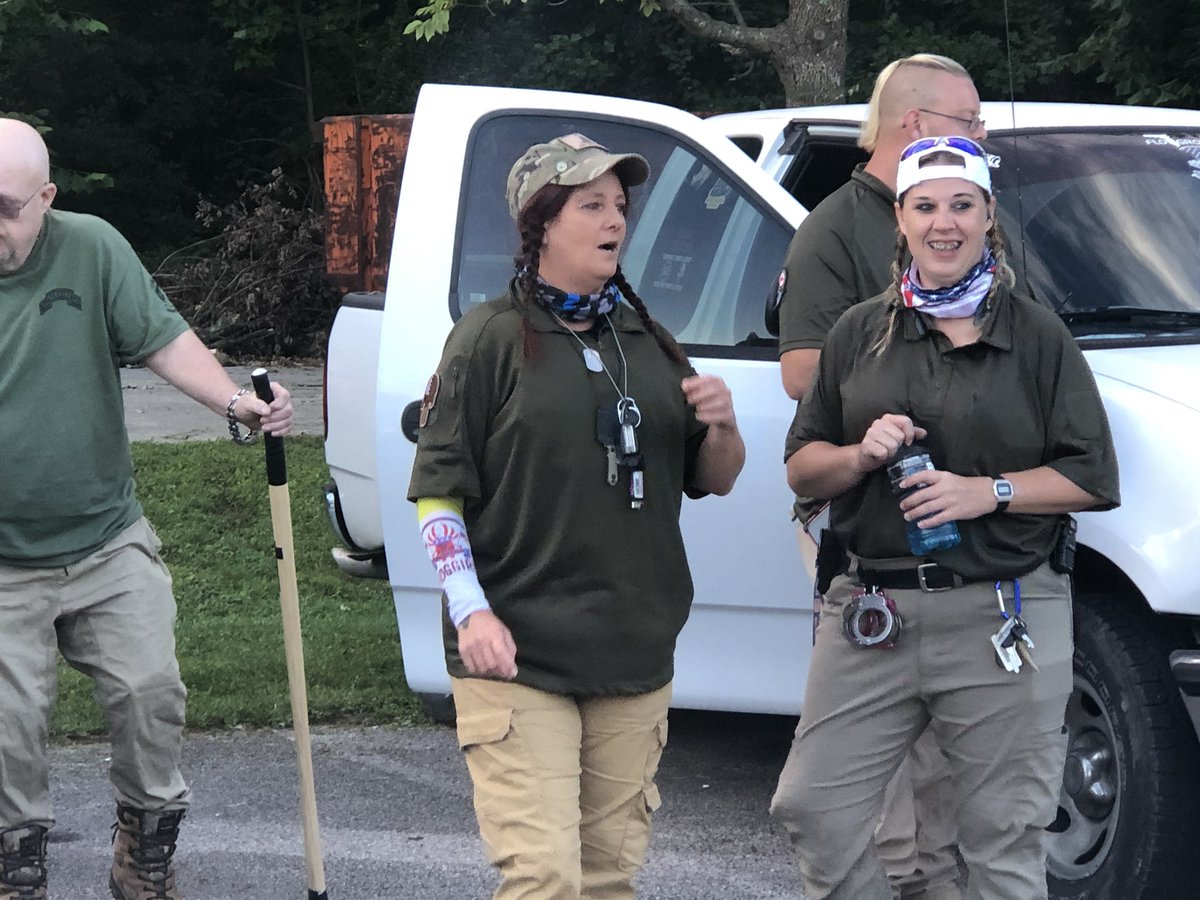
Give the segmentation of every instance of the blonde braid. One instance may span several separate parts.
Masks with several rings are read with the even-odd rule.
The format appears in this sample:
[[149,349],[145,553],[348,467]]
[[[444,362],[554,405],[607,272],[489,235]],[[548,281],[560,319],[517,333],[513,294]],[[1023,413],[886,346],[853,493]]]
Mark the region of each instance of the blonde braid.
[[993,222],[986,235],[990,250],[996,261],[996,269],[992,284],[985,299],[985,305],[990,306],[992,300],[1001,284],[1009,288],[1013,287],[1016,281],[1015,273],[1008,261],[1006,244],[998,227],[998,223],[994,217]]
[[896,246],[896,252],[891,265],[892,282],[886,293],[889,309],[888,320],[884,330],[869,352],[877,356],[881,355],[890,344],[898,324],[900,312],[903,306],[901,286],[908,255],[908,246],[906,237],[898,231]]

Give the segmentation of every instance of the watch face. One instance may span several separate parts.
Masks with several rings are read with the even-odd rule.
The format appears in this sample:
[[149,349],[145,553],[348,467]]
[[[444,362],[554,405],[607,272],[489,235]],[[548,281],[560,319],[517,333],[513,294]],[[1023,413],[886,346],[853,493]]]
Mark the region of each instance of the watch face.
[[1010,500],[1013,496],[1014,491],[1011,482],[1003,479],[997,479],[993,481],[993,488],[995,497],[1001,500]]

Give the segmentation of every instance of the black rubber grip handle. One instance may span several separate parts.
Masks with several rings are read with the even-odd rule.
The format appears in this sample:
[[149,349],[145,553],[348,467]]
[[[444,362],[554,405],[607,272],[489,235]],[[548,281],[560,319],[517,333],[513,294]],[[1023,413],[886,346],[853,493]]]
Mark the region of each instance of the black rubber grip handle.
[[[287,477],[285,451],[282,438],[264,433],[264,444],[268,483],[275,486],[287,484]],[[263,368],[256,368],[251,375],[252,382],[256,395],[263,401],[269,403],[273,401],[274,397],[267,370]]]

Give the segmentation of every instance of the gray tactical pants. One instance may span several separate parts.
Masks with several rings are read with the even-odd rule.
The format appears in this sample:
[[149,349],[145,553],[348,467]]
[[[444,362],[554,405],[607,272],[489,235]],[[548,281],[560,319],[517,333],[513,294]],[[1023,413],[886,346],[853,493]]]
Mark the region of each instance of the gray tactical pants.
[[158,554],[161,544],[144,517],[90,556],[68,567],[35,569],[0,565],[0,828],[26,824],[53,825],[46,752],[49,717],[56,692],[56,651],[60,651],[68,663],[94,681],[94,697],[103,710],[112,738],[111,778],[118,801],[147,810],[186,808],[189,794],[179,769],[186,697],[175,656],[174,628],[176,611],[169,575]]
[[[803,714],[772,804],[772,814],[783,824],[796,846],[809,900],[890,900],[892,895],[872,839],[888,782],[928,723],[949,760],[959,847],[968,868],[967,900],[1044,900],[1046,893],[1044,831],[1055,815],[1065,756],[1064,713],[1072,682],[1072,625],[1068,580],[1044,565],[1022,579],[1023,617],[1037,646],[1033,653],[1039,672],[1027,665],[1015,675],[997,666],[989,639],[1001,623],[993,584],[985,581],[942,593],[889,589],[908,626],[894,650],[862,649],[852,646],[842,634],[842,612],[855,586],[845,575],[834,580],[822,610]],[[1004,589],[1011,602],[1011,582]]]

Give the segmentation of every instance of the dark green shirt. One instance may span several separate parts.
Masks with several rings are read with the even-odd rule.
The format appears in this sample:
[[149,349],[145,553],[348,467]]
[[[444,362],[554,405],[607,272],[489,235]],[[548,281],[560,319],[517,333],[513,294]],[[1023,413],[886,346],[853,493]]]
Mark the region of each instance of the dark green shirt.
[[785,267],[786,286],[780,309],[779,353],[800,349],[821,349],[831,328],[845,310],[884,291],[891,282],[891,266],[896,250],[895,192],[865,170],[861,163],[853,172],[851,180],[823,200],[800,225],[789,246]]
[[[529,310],[536,352],[524,359],[520,309],[510,295],[469,311],[451,331],[439,367],[440,389],[420,435],[408,498],[460,496],[478,577],[495,614],[511,629],[517,649],[518,682],[546,691],[579,695],[632,694],[658,689],[672,678],[675,640],[687,617],[694,594],[678,521],[682,497],[706,431],[685,401],[679,382],[693,370],[668,358],[631,308],[623,303],[610,315],[628,365],[629,391],[643,414],[636,434],[645,462],[645,505],[631,510],[628,469],[621,468],[617,485],[608,485],[606,453],[595,438],[597,405],[615,405],[619,396],[606,374],[587,371],[578,341],[539,307]],[[602,359],[620,385],[622,365],[612,331],[604,326],[598,340]],[[450,674],[468,677],[457,650],[457,632],[444,615],[445,648]],[[588,346],[597,346],[595,335],[583,334]]]
[[[994,476],[1048,465],[1101,501],[1096,509],[1109,509],[1119,504],[1117,463],[1106,415],[1090,369],[1071,335],[1056,314],[1019,294],[1002,290],[995,296],[978,342],[956,349],[916,311],[906,310],[888,348],[878,357],[870,349],[886,327],[889,307],[882,297],[855,307],[838,321],[823,349],[814,386],[799,407],[787,439],[785,458],[813,440],[842,445],[858,444],[873,420],[886,413],[906,414],[930,433],[925,440],[937,468],[965,476]],[[1061,517],[1005,512],[958,522],[962,544],[937,555],[937,560],[968,579],[1009,579],[1029,572],[1050,556]],[[845,547],[864,558],[888,558],[909,556],[903,520],[883,467],[832,501],[831,525]]]

